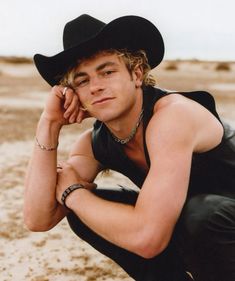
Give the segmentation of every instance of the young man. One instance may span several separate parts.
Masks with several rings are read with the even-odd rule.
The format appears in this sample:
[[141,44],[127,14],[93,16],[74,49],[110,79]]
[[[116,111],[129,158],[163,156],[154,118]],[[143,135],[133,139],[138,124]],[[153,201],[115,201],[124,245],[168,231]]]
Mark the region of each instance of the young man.
[[[82,15],[66,25],[64,31],[64,51],[51,58],[36,54],[35,63],[42,77],[53,87],[47,101],[37,127],[35,146],[27,173],[24,211],[26,224],[32,231],[45,231],[50,229],[66,216],[73,231],[101,252],[114,260],[133,278],[140,281],[177,281],[192,280],[186,271],[190,272],[196,281],[231,281],[235,279],[235,133],[221,122],[216,111],[213,97],[206,92],[170,93],[153,87],[153,81],[148,74],[149,70],[157,66],[163,58],[164,46],[161,35],[155,26],[144,18],[129,16],[118,18],[107,25],[87,15]],[[67,163],[57,166],[57,149],[60,130],[64,124],[81,123],[83,119],[90,116],[97,118],[94,128],[83,133],[74,145]],[[120,172],[130,178],[140,189],[139,194],[126,188],[105,190],[99,188],[93,183],[98,173],[106,169],[112,169]]]

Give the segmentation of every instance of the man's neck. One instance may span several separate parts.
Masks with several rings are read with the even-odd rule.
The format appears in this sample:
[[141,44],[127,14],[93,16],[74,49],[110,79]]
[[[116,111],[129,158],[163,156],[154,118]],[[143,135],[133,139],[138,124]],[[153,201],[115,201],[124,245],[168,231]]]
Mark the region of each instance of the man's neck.
[[138,124],[137,124],[140,119],[141,111],[142,111],[143,99],[143,93],[141,88],[140,90],[137,94],[137,97],[135,103],[129,108],[124,112],[122,113],[121,117],[106,123],[105,124],[111,132],[114,135],[118,138],[123,139],[127,138]]

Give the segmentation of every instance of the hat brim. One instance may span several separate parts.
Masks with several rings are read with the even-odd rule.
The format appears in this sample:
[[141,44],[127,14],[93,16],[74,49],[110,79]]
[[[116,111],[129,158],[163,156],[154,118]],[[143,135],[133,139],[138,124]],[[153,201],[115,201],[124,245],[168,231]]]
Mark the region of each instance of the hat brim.
[[164,44],[162,36],[156,27],[149,21],[141,17],[135,16],[125,16],[116,19],[104,26],[104,28],[94,37],[74,47],[70,48],[50,57],[39,54],[34,55],[34,62],[41,76],[52,86],[58,84],[63,75],[64,75],[70,66],[76,63],[76,61],[84,57],[87,57],[95,53],[100,50],[117,49],[126,49],[132,51],[145,50],[150,67],[153,68],[157,66],[162,60],[164,55]]

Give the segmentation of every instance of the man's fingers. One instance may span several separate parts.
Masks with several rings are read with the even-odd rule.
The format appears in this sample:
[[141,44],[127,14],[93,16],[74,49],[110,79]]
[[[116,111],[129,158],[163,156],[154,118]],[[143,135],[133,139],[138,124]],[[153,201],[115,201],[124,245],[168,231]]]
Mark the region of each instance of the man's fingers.
[[65,87],[63,90],[62,94],[65,100],[64,105],[64,109],[68,109],[74,98],[74,96],[77,96],[73,93],[75,92],[70,88]]
[[76,121],[78,122],[76,123],[81,123],[85,116],[85,112],[80,109],[78,113]]
[[91,190],[93,190],[97,188],[97,184],[93,183],[86,183],[85,185],[86,189]]
[[66,94],[66,90],[67,92],[68,87],[64,87],[62,94],[64,97]]
[[75,109],[72,113],[69,118],[69,123],[75,123],[77,119],[78,114],[78,110],[76,107]]
[[69,123],[73,123],[78,122],[76,123],[81,123],[83,119],[84,119],[90,116],[89,115],[86,110],[80,107],[81,106],[78,95],[74,92],[74,90],[68,87],[64,87],[60,85],[57,88],[56,94],[59,98],[64,100],[64,104],[63,106],[65,110],[63,116]]
[[72,167],[71,164],[67,163],[69,162],[63,161],[59,161],[57,165],[58,166],[62,167],[60,168]]
[[73,111],[79,107],[79,103],[78,98],[77,96],[73,94],[73,96],[68,107],[67,108],[64,114],[65,119],[66,118],[70,118],[69,117],[73,112]]

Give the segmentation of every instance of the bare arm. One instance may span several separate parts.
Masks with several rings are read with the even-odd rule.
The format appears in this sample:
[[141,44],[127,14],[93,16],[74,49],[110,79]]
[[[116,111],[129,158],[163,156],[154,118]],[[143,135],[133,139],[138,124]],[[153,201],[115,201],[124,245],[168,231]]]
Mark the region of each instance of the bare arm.
[[[55,225],[67,214],[67,210],[57,202],[56,197],[57,173],[57,149],[50,151],[42,150],[36,143],[32,155],[26,174],[24,202],[24,217],[26,225],[32,230],[37,231],[42,231],[50,229]],[[37,126],[36,137],[40,143],[47,147],[56,147],[57,143],[58,143],[60,131],[63,125],[76,122],[80,122],[79,118],[83,117],[79,114],[79,104],[77,96],[70,90],[67,94],[66,99],[62,96],[62,88],[56,85],[52,90],[48,98],[45,108]],[[91,173],[89,177],[89,168],[84,168],[71,179],[75,181],[82,180],[83,176],[89,181],[93,179],[95,172],[92,170],[94,166],[96,171],[96,165],[88,164],[86,158],[71,156],[70,163],[81,167],[89,165]],[[77,143],[90,143],[85,138],[90,138],[88,133],[85,137],[81,138]],[[79,145],[77,144],[74,148],[79,150]],[[82,151],[85,156],[87,151]],[[87,170],[85,175],[82,170]]]
[[[60,221],[66,214],[65,210],[59,205],[55,199],[55,190],[57,178],[57,150],[49,151],[43,151],[35,144],[33,152],[26,174],[24,201],[24,217],[26,225],[32,230],[38,231],[41,230],[45,230],[52,227],[52,221]],[[55,147],[58,142],[60,127],[55,124],[41,118],[39,122],[36,134],[38,139],[41,143],[50,147]]]
[[[101,236],[115,244],[126,249],[148,258],[156,255],[162,251],[167,245],[170,239],[173,230],[181,211],[185,201],[188,186],[191,164],[192,152],[200,149],[213,147],[220,142],[222,135],[221,125],[214,117],[199,106],[192,103],[191,105],[174,105],[159,110],[153,117],[148,127],[147,134],[147,144],[151,161],[151,168],[142,188],[135,206],[131,206],[107,201],[99,198],[86,190],[80,189],[72,193],[68,198],[66,202],[69,207],[77,214],[82,221]],[[63,187],[59,185],[58,199],[59,200]],[[91,211],[95,208],[95,213]]]

